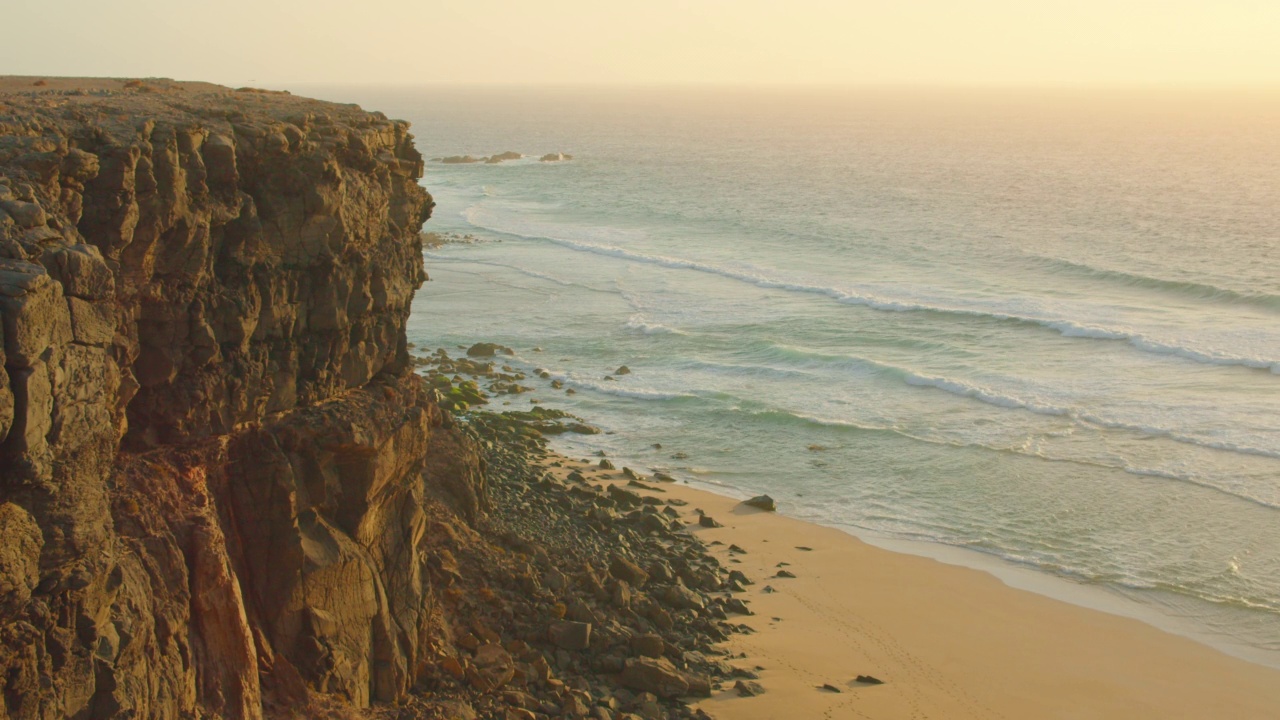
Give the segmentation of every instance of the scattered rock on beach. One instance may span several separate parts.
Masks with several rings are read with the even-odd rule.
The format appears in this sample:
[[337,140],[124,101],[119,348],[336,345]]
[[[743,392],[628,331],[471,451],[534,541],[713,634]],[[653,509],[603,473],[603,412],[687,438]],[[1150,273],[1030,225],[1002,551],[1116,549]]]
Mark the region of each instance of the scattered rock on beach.
[[699,518],[699,526],[706,528],[719,528],[724,526],[715,520],[711,516],[703,514]]
[[820,690],[836,693],[841,693],[842,691],[838,688],[833,685],[827,683],[818,687],[819,691]]
[[780,570],[776,573],[775,577],[782,578],[796,578],[796,575],[786,570]]
[[884,681],[869,675],[858,675],[855,679],[856,682],[864,684],[874,685],[883,684]]
[[614,464],[610,460],[606,459],[601,459],[598,463],[598,467],[605,470],[615,470],[616,468]]
[[622,365],[614,371],[614,375],[627,375],[631,374],[631,371],[626,365]]
[[763,510],[772,512],[776,510],[776,505],[774,500],[768,495],[760,495],[744,501],[743,504]]
[[750,681],[739,680],[734,684],[734,689],[740,697],[753,697],[764,693],[765,689],[759,683]]

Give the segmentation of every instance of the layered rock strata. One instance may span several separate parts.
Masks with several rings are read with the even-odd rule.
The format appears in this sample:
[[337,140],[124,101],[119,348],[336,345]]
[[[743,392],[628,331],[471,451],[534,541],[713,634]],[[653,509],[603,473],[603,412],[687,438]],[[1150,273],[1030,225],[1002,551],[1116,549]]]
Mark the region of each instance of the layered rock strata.
[[188,82],[0,79],[0,311],[3,342],[0,402],[0,717],[257,717],[325,692],[358,706],[401,698],[423,670],[423,641],[431,636],[430,508],[443,502],[470,518],[483,511],[482,467],[473,447],[442,414],[409,367],[404,329],[414,291],[423,280],[419,231],[433,204],[417,182],[424,166],[405,123],[347,106]]

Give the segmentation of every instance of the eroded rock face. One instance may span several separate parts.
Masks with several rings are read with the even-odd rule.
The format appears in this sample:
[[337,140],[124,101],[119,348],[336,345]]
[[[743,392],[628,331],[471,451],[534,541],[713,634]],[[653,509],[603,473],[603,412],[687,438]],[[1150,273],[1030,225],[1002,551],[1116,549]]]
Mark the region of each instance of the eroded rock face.
[[0,718],[261,716],[265,707],[288,705],[311,692],[333,693],[358,705],[399,698],[411,687],[429,625],[424,617],[427,509],[437,499],[472,517],[484,509],[482,472],[474,449],[443,420],[408,366],[403,332],[413,293],[424,278],[419,231],[433,204],[417,182],[424,166],[405,124],[349,106],[199,84],[55,80],[38,89],[0,80],[0,567]]

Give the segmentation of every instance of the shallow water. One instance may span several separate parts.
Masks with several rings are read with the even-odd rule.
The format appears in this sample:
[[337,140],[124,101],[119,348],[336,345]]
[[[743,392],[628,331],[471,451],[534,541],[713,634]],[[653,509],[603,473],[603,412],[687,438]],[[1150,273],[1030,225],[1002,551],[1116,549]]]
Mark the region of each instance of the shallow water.
[[[578,392],[572,397],[539,385],[537,400],[580,414],[612,434],[560,440],[562,449],[580,455],[594,450],[739,494],[769,491],[792,514],[875,536],[955,546],[1133,599],[1160,615],[1280,665],[1280,182],[1280,98],[1244,94],[1189,97],[1050,93],[766,91],[381,90],[344,88],[318,92],[411,120],[426,155],[571,152],[571,163],[429,164],[425,183],[439,203],[427,231],[472,234],[479,242],[444,246],[425,253],[432,280],[417,297],[409,339],[426,348],[488,339],[518,349],[513,366],[545,368]],[[633,374],[606,379],[622,363]]]

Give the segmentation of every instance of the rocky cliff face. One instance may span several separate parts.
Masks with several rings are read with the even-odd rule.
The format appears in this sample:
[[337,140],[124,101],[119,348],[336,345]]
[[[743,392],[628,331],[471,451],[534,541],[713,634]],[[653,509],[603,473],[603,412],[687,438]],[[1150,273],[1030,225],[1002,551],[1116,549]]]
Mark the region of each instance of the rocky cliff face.
[[429,634],[431,508],[443,497],[465,516],[482,510],[480,462],[409,371],[403,331],[414,291],[424,278],[418,232],[433,203],[417,183],[424,167],[406,124],[348,106],[200,84],[59,80],[34,88],[29,80],[0,79],[0,310],[3,340],[0,403],[0,718],[257,716],[316,692],[335,694],[359,706],[400,697],[412,686]]

